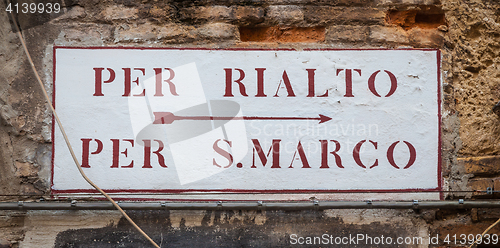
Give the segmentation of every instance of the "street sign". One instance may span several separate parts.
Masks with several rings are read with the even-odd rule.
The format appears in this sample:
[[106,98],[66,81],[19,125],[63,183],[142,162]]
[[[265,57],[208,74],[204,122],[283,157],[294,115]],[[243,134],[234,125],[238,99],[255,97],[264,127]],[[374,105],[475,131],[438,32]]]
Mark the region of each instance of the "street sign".
[[[436,50],[298,50],[288,49],[265,50],[233,49],[223,50],[171,48],[100,48],[54,47],[54,83],[55,107],[86,174],[98,185],[107,191],[125,193],[176,194],[169,199],[272,199],[276,200],[309,199],[311,193],[322,195],[327,199],[361,199],[357,195],[369,194],[376,199],[438,199],[441,186],[440,156],[440,53]],[[55,194],[94,192],[78,173],[59,130],[54,127],[52,189]]]

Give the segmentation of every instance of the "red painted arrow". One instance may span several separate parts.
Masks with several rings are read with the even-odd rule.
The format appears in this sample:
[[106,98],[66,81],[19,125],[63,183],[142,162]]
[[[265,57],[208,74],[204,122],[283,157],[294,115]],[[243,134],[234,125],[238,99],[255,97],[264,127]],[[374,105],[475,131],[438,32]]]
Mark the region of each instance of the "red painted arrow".
[[170,124],[177,120],[319,120],[319,123],[323,123],[328,121],[333,118],[320,114],[319,113],[319,117],[263,117],[253,116],[231,117],[205,116],[177,116],[170,112],[153,112],[154,116],[155,116],[155,120],[152,124]]

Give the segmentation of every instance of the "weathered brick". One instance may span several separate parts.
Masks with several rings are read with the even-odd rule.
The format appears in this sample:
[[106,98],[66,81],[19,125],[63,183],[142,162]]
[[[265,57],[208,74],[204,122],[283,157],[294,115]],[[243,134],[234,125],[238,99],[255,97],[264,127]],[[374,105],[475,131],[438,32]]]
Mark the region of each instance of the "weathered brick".
[[115,42],[142,42],[150,40],[153,40],[157,38],[157,31],[158,27],[150,24],[150,23],[135,26],[127,25],[123,25],[115,29],[114,38],[115,36]]
[[403,4],[414,5],[430,5],[438,3],[434,0],[403,0],[401,1]]
[[401,2],[401,0],[375,0],[375,4],[380,5],[393,5],[397,4]]
[[266,15],[267,18],[270,23],[282,25],[287,25],[296,24],[302,22],[304,19],[304,14],[301,7],[291,5],[293,6],[271,6],[267,8]]
[[481,209],[477,209],[478,220],[480,221],[489,220],[496,220],[500,218],[500,212],[498,209],[484,208],[479,208]]
[[500,156],[484,156],[480,157],[474,157],[462,158],[458,158],[459,161],[464,162],[465,168],[466,168],[466,172],[471,174],[478,175],[492,175],[500,173]]
[[183,42],[192,41],[194,38],[193,30],[195,29],[194,27],[190,26],[175,24],[169,24],[165,26],[163,26],[158,30],[157,37],[160,41],[161,40],[166,43],[179,43]]
[[195,22],[218,21],[231,20],[231,8],[224,6],[197,6],[181,9],[179,13],[181,20],[186,20]]
[[373,0],[336,0],[336,3],[334,4],[341,6],[366,6],[373,5],[371,4],[375,1]]
[[399,27],[374,26],[370,28],[370,37],[374,42],[378,42],[385,43],[387,42],[391,43],[408,44],[409,42],[409,38],[407,33],[403,28]]
[[314,6],[304,7],[304,18],[307,23],[312,24],[340,24],[344,25],[349,24],[383,24],[385,19],[386,14],[384,9],[361,7],[334,7]]
[[327,29],[325,37],[325,41],[329,42],[342,41],[356,42],[361,41],[366,41],[369,36],[369,28],[364,26],[345,26],[333,26]]
[[338,18],[337,22],[343,23],[347,23],[352,24],[350,23],[371,24],[380,24],[384,23],[385,18],[386,14],[384,9],[372,8],[347,8]]
[[[306,5],[329,6],[365,6],[372,5],[374,1],[375,0],[268,0],[264,2],[271,4],[276,5],[299,4]],[[227,0],[233,2],[238,0]],[[240,0],[238,1],[242,1],[244,0]]]
[[[467,186],[471,188],[472,190],[485,191],[488,189],[486,188],[493,188],[493,179],[489,178],[472,178],[474,179],[469,179]],[[480,194],[484,194],[486,193],[482,193]]]
[[315,6],[304,7],[304,17],[307,23],[319,24],[322,25],[332,23],[335,18],[340,15],[340,13],[344,8],[333,7],[329,7],[321,6],[323,7]]
[[215,40],[219,40],[232,39],[237,37],[238,35],[238,30],[236,26],[234,25],[222,23],[210,23],[202,26],[193,31],[195,34],[201,38]]
[[137,19],[138,15],[138,9],[121,6],[109,6],[102,10],[99,16],[99,18],[105,21],[127,20],[136,19]]
[[242,6],[235,6],[231,8],[232,18],[237,23],[241,25],[249,25],[259,23],[263,21],[264,19],[264,13],[265,15],[264,9],[260,7]]
[[437,0],[375,0],[375,4],[380,5],[386,6],[403,5],[426,5],[439,4],[439,1]]
[[258,27],[252,28],[246,27],[242,27],[239,29],[240,33],[240,40],[246,42],[283,42],[320,42],[325,40],[325,27],[281,27],[275,26],[273,27]]
[[166,21],[171,20],[176,13],[176,9],[172,6],[164,3],[156,3],[152,5],[142,5],[139,9],[139,17],[142,18],[147,19],[150,21],[158,23],[162,23]]
[[500,177],[496,177],[498,178],[493,178],[493,189],[496,191],[500,191]]
[[476,208],[472,208],[471,211],[471,217],[472,221],[477,222],[479,220],[478,213],[478,209]]
[[444,42],[444,37],[442,32],[438,30],[432,29],[427,29],[413,28],[408,31],[409,35],[410,44],[414,46],[415,47],[425,47],[438,48],[443,46]]
[[[207,26],[202,26],[202,28],[196,29],[192,26],[176,24],[174,23],[158,26],[150,23],[135,26],[129,25],[123,25],[115,29],[114,38],[115,36],[115,42],[131,42],[138,43],[152,41],[162,41],[168,43],[174,43],[190,41],[194,40],[197,35],[201,36],[202,38],[206,38],[208,30]],[[223,25],[220,31],[218,32],[224,32]]]

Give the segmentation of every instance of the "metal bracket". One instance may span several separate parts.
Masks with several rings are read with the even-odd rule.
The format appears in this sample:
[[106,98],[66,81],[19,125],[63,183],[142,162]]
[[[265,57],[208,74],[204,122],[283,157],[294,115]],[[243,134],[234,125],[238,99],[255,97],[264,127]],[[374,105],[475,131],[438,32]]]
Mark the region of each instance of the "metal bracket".
[[220,210],[222,210],[222,201],[217,201],[217,208]]
[[366,202],[368,206],[368,208],[372,208],[373,207],[372,202],[372,200],[367,200],[367,202]]
[[159,205],[163,208],[166,208],[166,202],[163,202]]
[[413,209],[419,209],[419,201],[417,200],[413,200]]
[[318,200],[314,200],[313,203],[315,211],[316,210],[320,209],[319,208],[319,201]]
[[487,187],[486,192],[486,193],[490,195],[494,193],[493,188],[489,187]]
[[263,201],[257,201],[257,206],[258,210],[264,210],[265,208],[263,204]]
[[24,206],[24,202],[22,201],[18,201],[18,205],[19,207],[23,207]]
[[71,207],[76,207],[77,200],[76,202],[76,200],[72,200],[71,203]]

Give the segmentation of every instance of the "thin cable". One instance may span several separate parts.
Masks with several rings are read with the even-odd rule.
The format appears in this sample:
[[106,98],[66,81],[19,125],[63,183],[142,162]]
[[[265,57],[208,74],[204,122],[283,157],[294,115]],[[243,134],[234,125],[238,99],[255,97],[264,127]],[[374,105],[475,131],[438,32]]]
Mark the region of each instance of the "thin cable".
[[491,225],[481,234],[481,238],[480,239],[476,239],[474,243],[469,246],[469,248],[472,248],[477,242],[481,241],[484,236],[485,235],[495,226],[499,223],[500,223],[500,217],[496,222]]
[[123,216],[149,241],[156,247],[160,248],[140,227],[136,225],[134,221],[126,214],[116,202],[99,187],[88,178],[83,171],[79,162],[70,143],[65,131],[59,118],[52,104],[51,103],[50,98],[47,92],[32,60],[25,42],[20,29],[16,21],[13,13],[11,11],[11,15],[13,23],[16,28],[19,37],[26,54],[36,78],[43,92],[47,102],[55,118],[69,150],[72,157],[80,173],[85,180],[93,187],[106,197],[106,199],[110,201],[116,209],[120,211]]

